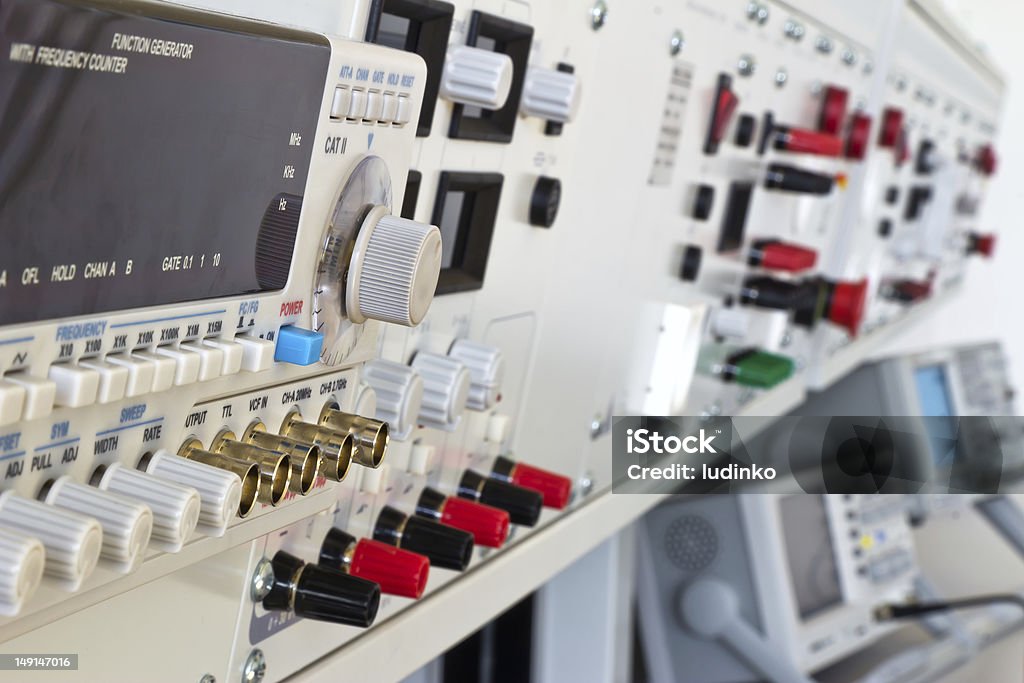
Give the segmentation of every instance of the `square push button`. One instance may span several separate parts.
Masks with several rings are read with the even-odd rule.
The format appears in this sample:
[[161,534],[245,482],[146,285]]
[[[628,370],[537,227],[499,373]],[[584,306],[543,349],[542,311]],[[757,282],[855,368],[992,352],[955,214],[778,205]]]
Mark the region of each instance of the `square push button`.
[[0,379],[0,425],[10,424],[19,420],[21,417],[26,395],[26,391],[24,387],[14,383]]
[[319,360],[323,345],[323,334],[292,326],[284,326],[279,329],[275,354],[275,360],[303,366],[314,364]]
[[350,105],[351,93],[347,87],[338,86],[335,90],[330,111],[330,118],[335,119],[341,119],[347,116],[348,110]]
[[79,366],[69,365],[52,365],[49,370],[49,379],[56,385],[55,404],[59,406],[70,407],[79,407],[92,404],[96,401],[100,382],[99,372]]

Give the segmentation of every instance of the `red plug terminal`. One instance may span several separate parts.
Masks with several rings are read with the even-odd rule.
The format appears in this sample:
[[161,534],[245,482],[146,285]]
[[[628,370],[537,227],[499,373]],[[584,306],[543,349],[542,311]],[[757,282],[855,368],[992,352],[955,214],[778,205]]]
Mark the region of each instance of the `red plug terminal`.
[[383,593],[416,599],[423,595],[429,575],[429,560],[425,556],[370,539],[358,539],[338,528],[329,531],[321,547],[318,564],[343,571],[351,575],[378,583]]
[[501,547],[507,539],[510,528],[510,514],[504,510],[466,499],[446,496],[438,490],[427,487],[423,490],[416,506],[416,514],[471,533],[477,545],[496,548]]
[[496,460],[490,476],[524,488],[533,490],[542,494],[544,506],[557,509],[564,509],[570,501],[572,490],[572,480],[567,477],[539,468],[499,456]]

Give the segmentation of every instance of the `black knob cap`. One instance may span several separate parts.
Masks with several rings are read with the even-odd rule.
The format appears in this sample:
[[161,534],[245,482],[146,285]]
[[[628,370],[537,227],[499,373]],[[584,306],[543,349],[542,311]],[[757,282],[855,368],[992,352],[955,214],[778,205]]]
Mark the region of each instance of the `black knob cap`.
[[515,524],[531,527],[537,524],[543,505],[543,495],[538,492],[481,475],[468,469],[463,475],[458,487],[458,495],[508,512],[510,521]]
[[320,549],[318,562],[323,566],[339,568],[343,567],[347,562],[346,558],[357,541],[356,537],[334,526],[326,535]]
[[272,589],[263,602],[265,608],[271,610],[291,610],[299,617],[366,628],[373,623],[379,607],[380,589],[376,583],[351,576],[339,570],[313,564],[307,564],[286,552],[280,550],[272,560],[275,577]]
[[529,221],[531,225],[546,228],[550,228],[556,220],[561,198],[561,182],[555,177],[539,176],[535,184],[531,195],[529,213]]
[[783,164],[770,164],[766,172],[764,186],[767,189],[779,190],[797,193],[823,195],[829,194],[833,187],[835,180],[833,176],[814,172]]
[[422,517],[408,516],[394,508],[387,506],[380,513],[373,534],[374,539],[426,556],[429,560],[431,565],[463,572],[468,567],[474,546],[472,534]]
[[740,297],[741,303],[758,307],[792,311],[794,323],[808,328],[813,327],[825,312],[828,293],[821,282],[815,279],[798,282],[782,280],[768,276],[749,276],[743,282]]

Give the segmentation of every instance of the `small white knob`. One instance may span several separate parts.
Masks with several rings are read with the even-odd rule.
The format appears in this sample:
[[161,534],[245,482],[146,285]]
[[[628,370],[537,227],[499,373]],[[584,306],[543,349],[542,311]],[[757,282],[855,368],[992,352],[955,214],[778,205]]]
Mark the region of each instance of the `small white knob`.
[[377,468],[362,468],[362,478],[360,486],[362,492],[375,495],[386,489],[388,468],[385,464]]
[[454,429],[466,407],[470,390],[471,378],[468,369],[459,361],[443,356],[430,353],[421,352],[416,354],[410,366],[423,378],[424,388],[423,398],[419,414],[419,421],[429,426],[447,430]]
[[45,502],[51,505],[94,518],[102,524],[102,542],[101,557],[115,564],[120,572],[132,572],[141,560],[149,542],[153,526],[153,515],[149,508],[129,499],[83,484],[77,483],[68,476],[62,476],[54,481],[46,495]]
[[23,604],[33,595],[41,580],[45,563],[45,553],[44,546],[38,539],[6,529],[0,529],[0,615],[15,616],[20,610]]
[[453,102],[494,110],[502,108],[508,97],[511,87],[514,69],[512,61],[508,55],[465,45],[461,45],[450,49],[447,55],[440,83],[440,95]]
[[466,366],[471,376],[471,385],[467,405],[471,409],[481,411],[490,409],[497,403],[504,372],[504,362],[500,349],[466,340],[457,340],[449,351],[448,355]]
[[745,338],[750,330],[750,313],[737,307],[715,309],[710,320],[710,329],[713,334],[719,337],[732,338]]
[[436,227],[390,215],[385,207],[377,206],[368,214],[359,231],[351,258],[346,295],[346,307],[351,322],[361,323],[371,319],[408,326],[418,325],[425,316],[433,299],[441,267],[442,248],[440,232]]
[[359,383],[355,405],[354,413],[357,415],[362,415],[375,416],[377,409],[377,398],[375,390],[364,380]]
[[410,367],[390,361],[378,359],[365,363],[363,370],[363,379],[373,390],[376,396],[375,418],[388,423],[391,437],[400,440],[404,440],[415,426],[422,402],[424,387],[422,378]]
[[191,460],[160,450],[153,454],[146,467],[148,473],[159,479],[195,489],[198,493],[201,501],[197,528],[206,535],[216,537],[223,536],[228,524],[238,513],[242,490],[241,480],[236,474],[196,461]]
[[508,438],[511,426],[510,419],[507,415],[499,414],[492,414],[488,420],[486,428],[485,440],[490,443],[500,445]]
[[50,506],[35,500],[18,497],[11,490],[0,494],[0,527],[5,528],[39,539],[45,548],[45,574],[56,579],[68,590],[78,590],[84,580],[91,574],[97,563],[103,543],[103,534],[100,522],[94,518]]
[[118,462],[107,467],[97,487],[146,504],[151,509],[153,516],[152,544],[165,552],[178,552],[195,530],[199,519],[201,504],[200,496],[196,489],[158,478],[150,474],[126,467]]
[[418,475],[426,475],[432,468],[434,463],[435,447],[425,444],[414,444],[410,450],[409,462],[407,468],[410,473]]
[[546,120],[564,123],[570,122],[575,116],[579,106],[580,90],[578,79],[575,74],[537,67],[533,67],[528,70],[525,80],[519,110],[525,115],[538,117]]

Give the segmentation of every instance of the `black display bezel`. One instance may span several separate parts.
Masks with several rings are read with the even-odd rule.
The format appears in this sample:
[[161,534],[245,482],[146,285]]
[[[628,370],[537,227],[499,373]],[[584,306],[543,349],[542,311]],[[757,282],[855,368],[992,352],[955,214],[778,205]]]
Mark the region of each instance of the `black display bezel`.
[[410,26],[406,38],[405,51],[417,54],[426,61],[427,69],[423,99],[416,133],[417,137],[429,136],[432,125],[454,12],[454,5],[440,0],[374,0],[370,8],[365,41],[377,44],[382,14],[389,14],[409,20]]
[[455,250],[456,256],[452,267],[442,268],[435,295],[482,289],[484,281],[503,183],[503,175],[496,173],[441,172],[431,223],[440,227],[442,222],[446,200],[450,192],[463,192],[466,196],[459,217]]
[[471,14],[466,40],[466,45],[475,46],[480,38],[488,38],[495,42],[495,51],[508,55],[513,62],[513,76],[509,95],[504,105],[498,110],[483,110],[481,116],[472,116],[467,114],[463,105],[457,104],[453,106],[449,135],[452,138],[502,143],[511,143],[516,121],[532,43],[533,27],[475,10]]
[[415,220],[415,213],[417,206],[419,194],[422,182],[422,175],[419,171],[411,170],[408,173],[400,217],[410,220]]

